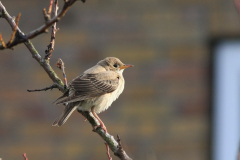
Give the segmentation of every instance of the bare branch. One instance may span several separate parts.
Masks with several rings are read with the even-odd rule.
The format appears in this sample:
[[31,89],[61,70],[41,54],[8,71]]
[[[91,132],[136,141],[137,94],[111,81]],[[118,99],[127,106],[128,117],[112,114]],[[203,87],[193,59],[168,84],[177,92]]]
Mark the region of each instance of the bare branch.
[[[51,40],[49,46],[48,44],[48,48],[45,52],[45,60],[50,60],[50,58],[52,55],[53,49],[54,51],[55,41],[56,33],[58,30],[56,27],[56,22],[55,22],[52,27]],[[55,0],[54,3],[54,10],[53,12],[54,16],[57,16],[58,11],[59,7],[58,6],[58,0]],[[53,2],[53,0],[50,1]],[[52,5],[52,3],[49,4]],[[51,14],[49,13],[48,13],[49,15]],[[50,13],[50,8],[49,11]]]
[[32,43],[28,40],[29,41],[25,42],[24,43],[31,53],[34,59],[36,59],[40,64],[43,68],[54,83],[57,84],[59,90],[63,92],[65,92],[66,91],[64,87],[64,85],[62,81],[57,75],[48,62],[42,58],[41,57],[38,53],[36,49],[34,47]]
[[[63,92],[65,92],[64,85],[60,78],[57,75],[52,68],[49,63],[40,56],[38,52],[35,48],[31,41],[26,39],[24,33],[23,34],[17,25],[17,29],[18,37],[19,35],[21,41],[21,39],[25,39],[24,45],[25,43],[25,45],[28,49],[32,55],[32,56],[44,69],[53,82],[57,84],[58,85],[58,89],[62,91]],[[16,24],[12,17],[9,15],[5,8],[0,1],[0,13],[2,13],[2,17],[5,18],[13,29],[16,27]],[[15,43],[16,37],[15,39],[10,46],[7,47],[13,46],[11,45]],[[0,48],[1,50],[1,45]]]
[[[20,32],[20,38],[15,41],[12,43],[6,48],[11,48],[16,45],[27,41],[28,40],[33,38],[39,35],[40,34],[47,32],[47,29],[56,22],[57,22],[65,15],[68,10],[77,0],[70,0],[66,2],[65,2],[62,9],[57,15],[40,27],[26,35],[24,33]],[[2,4],[0,0],[0,12],[1,17],[5,18],[11,26],[14,31],[16,25],[13,19],[9,17],[9,15],[6,10],[4,6]],[[6,49],[1,45],[0,45],[0,49]],[[20,31],[18,27],[17,26],[17,31]]]
[[93,127],[93,131],[99,134],[102,139],[107,143],[109,147],[114,153],[114,155],[118,157],[122,160],[132,160],[126,153],[123,149],[120,142],[120,137],[119,139],[118,137],[119,141],[116,141],[113,136],[108,133],[107,133],[100,127],[95,128],[97,127],[95,126],[99,126],[100,123],[98,121],[93,115],[91,112],[84,112],[80,110],[77,111],[82,114],[89,122],[92,126]]
[[44,91],[51,90],[54,88],[58,88],[59,87],[55,84],[54,84],[50,86],[42,89],[37,89],[31,90],[27,89],[28,93],[29,92]]
[[125,160],[129,160],[132,158],[129,158],[125,151],[124,152],[123,148],[121,144],[121,140],[119,135],[117,135],[118,149],[118,151],[113,153],[115,154],[115,155],[119,157],[121,157],[121,159]]

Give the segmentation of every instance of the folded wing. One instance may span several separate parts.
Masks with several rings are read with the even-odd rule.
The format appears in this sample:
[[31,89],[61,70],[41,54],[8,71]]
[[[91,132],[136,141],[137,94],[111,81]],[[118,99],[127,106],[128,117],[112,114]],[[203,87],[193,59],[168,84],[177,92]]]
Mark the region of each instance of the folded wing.
[[73,102],[80,101],[96,97],[103,95],[107,93],[110,93],[116,90],[119,84],[119,75],[115,72],[109,71],[105,71],[107,72],[103,72],[96,74],[87,74],[81,75],[73,80],[70,84],[69,87],[69,97],[56,103],[57,104]]

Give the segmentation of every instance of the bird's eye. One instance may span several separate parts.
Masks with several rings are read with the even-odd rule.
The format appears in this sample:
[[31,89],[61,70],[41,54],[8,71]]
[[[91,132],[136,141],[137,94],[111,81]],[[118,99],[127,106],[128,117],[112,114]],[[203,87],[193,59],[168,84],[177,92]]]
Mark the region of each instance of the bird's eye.
[[116,68],[119,66],[116,64],[112,65]]

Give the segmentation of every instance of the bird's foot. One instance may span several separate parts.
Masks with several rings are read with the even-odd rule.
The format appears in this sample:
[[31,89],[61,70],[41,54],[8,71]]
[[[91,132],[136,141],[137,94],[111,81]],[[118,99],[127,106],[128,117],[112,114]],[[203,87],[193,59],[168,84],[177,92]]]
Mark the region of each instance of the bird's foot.
[[95,106],[94,105],[91,109],[91,111],[95,118],[99,121],[100,125],[96,126],[95,125],[93,131],[97,131],[95,130],[100,127],[101,128],[107,133],[108,133],[106,128],[103,122],[102,121],[95,112],[94,109]]
[[97,128],[101,128],[107,133],[108,133],[107,130],[107,129],[104,124],[101,124],[93,127],[93,130],[95,133]]

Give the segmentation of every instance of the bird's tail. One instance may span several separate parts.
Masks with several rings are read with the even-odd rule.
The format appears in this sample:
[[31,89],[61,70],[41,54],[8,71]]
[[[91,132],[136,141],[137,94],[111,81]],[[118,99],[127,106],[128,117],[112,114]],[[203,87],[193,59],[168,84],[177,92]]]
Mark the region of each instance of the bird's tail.
[[58,118],[54,121],[52,125],[54,126],[58,126],[58,127],[63,125],[67,120],[73,112],[76,109],[79,102],[78,103],[74,102],[72,103],[68,103],[68,104],[63,111],[59,118]]
[[57,104],[57,101],[65,97],[69,96],[69,90],[67,90],[64,94],[57,98],[53,103],[53,104]]

